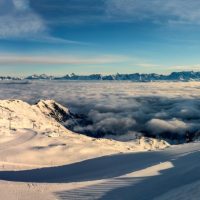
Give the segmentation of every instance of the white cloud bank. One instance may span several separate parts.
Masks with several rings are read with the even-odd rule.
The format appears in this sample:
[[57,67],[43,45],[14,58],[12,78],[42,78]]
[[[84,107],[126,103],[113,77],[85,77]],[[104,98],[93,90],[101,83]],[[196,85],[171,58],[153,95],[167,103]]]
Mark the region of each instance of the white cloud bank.
[[84,114],[88,117],[88,123],[80,125],[76,124],[72,129],[76,131],[93,135],[114,134],[121,135],[131,133],[140,133],[155,136],[161,136],[175,139],[184,137],[187,133],[192,134],[198,133],[200,136],[200,82],[180,83],[142,83],[120,82],[66,82],[46,81],[40,82],[35,81],[30,84],[0,84],[0,99],[21,99],[33,103],[41,99],[53,99],[68,107],[74,112]]

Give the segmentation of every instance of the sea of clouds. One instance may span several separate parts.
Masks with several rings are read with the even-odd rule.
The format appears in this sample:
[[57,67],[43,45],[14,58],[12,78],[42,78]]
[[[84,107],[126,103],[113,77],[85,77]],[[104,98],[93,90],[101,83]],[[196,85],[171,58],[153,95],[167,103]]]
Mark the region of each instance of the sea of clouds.
[[184,137],[189,134],[195,134],[199,133],[200,127],[200,83],[195,82],[183,83],[143,83],[121,82],[97,82],[43,81],[35,81],[24,84],[10,84],[0,83],[0,99],[20,99],[31,103],[35,103],[40,99],[53,99],[69,108],[73,113],[84,114],[90,123],[72,126],[74,131],[95,136],[100,136],[110,134],[117,135],[130,134],[137,135],[144,134],[149,136],[162,137],[174,139]]

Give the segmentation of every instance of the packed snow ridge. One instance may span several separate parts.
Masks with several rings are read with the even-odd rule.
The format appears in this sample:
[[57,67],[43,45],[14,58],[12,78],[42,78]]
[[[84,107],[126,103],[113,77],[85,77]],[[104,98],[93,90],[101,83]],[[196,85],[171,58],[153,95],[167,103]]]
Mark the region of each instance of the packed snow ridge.
[[18,133],[22,131],[29,132],[31,131],[36,133],[43,137],[52,138],[60,138],[62,141],[62,137],[67,137],[68,139],[67,143],[69,143],[72,149],[79,144],[75,152],[83,151],[84,147],[87,153],[88,144],[93,150],[96,148],[100,151],[98,154],[104,152],[103,154],[107,154],[121,152],[139,151],[148,150],[159,149],[163,149],[169,146],[169,144],[162,140],[147,138],[144,137],[136,138],[129,135],[119,137],[101,138],[93,138],[73,132],[68,129],[64,126],[62,122],[73,121],[76,123],[76,114],[71,113],[69,109],[52,100],[41,100],[33,106],[29,104],[20,100],[0,100],[0,110],[1,114],[0,123],[0,128],[1,138],[5,138],[13,133]]
[[154,73],[146,74],[135,73],[131,74],[120,74],[118,73],[114,75],[90,74],[92,75],[77,75],[73,73],[69,75],[61,76],[62,77],[51,76],[44,74],[39,75],[35,74],[24,78],[5,76],[0,76],[0,80],[74,80],[90,81],[89,80],[101,81],[105,80],[110,81],[119,81],[126,80],[136,82],[142,82],[163,81],[175,81],[179,82],[192,81],[200,81],[200,72],[188,71],[184,71],[182,72],[172,72],[171,74],[167,75],[158,74]]

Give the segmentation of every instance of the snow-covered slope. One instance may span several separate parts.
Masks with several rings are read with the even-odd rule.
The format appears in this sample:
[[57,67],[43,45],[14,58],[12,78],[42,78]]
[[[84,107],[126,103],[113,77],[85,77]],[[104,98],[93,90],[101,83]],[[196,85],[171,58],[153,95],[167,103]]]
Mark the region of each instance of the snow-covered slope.
[[54,118],[55,120],[59,122],[63,122],[69,119],[73,119],[73,115],[69,110],[69,109],[56,102],[53,100],[40,100],[36,105],[40,110],[41,112],[47,116]]
[[[57,164],[68,163],[83,160],[88,158],[122,152],[144,151],[145,150],[162,149],[168,147],[168,145],[165,141],[153,139],[144,139],[146,138],[134,139],[130,138],[130,140],[124,141],[103,138],[101,139],[96,139],[75,133],[65,128],[60,122],[66,121],[67,119],[74,120],[74,115],[67,108],[52,100],[40,100],[36,105],[31,105],[25,102],[18,100],[0,100],[0,111],[1,115],[0,122],[0,144],[8,146],[10,141],[14,140],[13,144],[17,143],[18,144],[22,141],[24,142],[30,138],[33,137],[30,141],[20,147],[20,154],[14,156],[11,154],[8,159],[14,162],[22,162],[21,157],[23,154],[26,158],[30,153],[31,157],[27,159],[28,163],[41,164],[40,158],[42,158],[43,164],[48,164],[53,159]],[[21,139],[18,141],[18,136]]]
[[[39,104],[33,105],[29,105],[28,103],[18,100],[4,100],[0,101],[0,111],[2,114],[2,116],[0,120],[0,127],[1,131],[4,131],[10,129],[29,129],[34,130],[38,132],[45,132],[54,133],[58,132],[58,128],[60,132],[69,132],[57,121],[55,116],[53,117],[52,118],[50,114],[56,114],[56,110],[54,111],[52,107],[52,101],[41,101],[37,103]],[[43,105],[43,104],[47,106],[46,108],[41,106]],[[58,112],[58,117],[60,117],[60,115]]]

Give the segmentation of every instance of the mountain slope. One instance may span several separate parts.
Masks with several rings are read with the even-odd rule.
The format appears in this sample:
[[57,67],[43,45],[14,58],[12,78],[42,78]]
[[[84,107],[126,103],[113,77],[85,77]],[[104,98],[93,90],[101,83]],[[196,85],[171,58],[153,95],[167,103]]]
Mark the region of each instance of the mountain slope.
[[141,74],[137,73],[131,74],[126,74],[106,75],[97,74],[85,75],[78,75],[74,74],[68,75],[61,77],[57,77],[49,76],[44,74],[40,75],[33,75],[26,78],[24,79],[33,80],[81,80],[85,81],[92,80],[117,80],[115,81],[122,80],[127,80],[137,82],[142,82],[161,81],[200,81],[200,72],[186,71],[182,71],[184,72],[172,72],[172,73],[168,75],[164,75],[152,73],[148,74]]
[[[31,105],[25,102],[18,100],[0,100],[0,111],[2,114],[0,120],[0,145],[4,145],[9,146],[9,142],[13,140],[12,144],[18,144],[22,141],[26,141],[28,136],[28,141],[23,145],[16,148],[17,155],[13,154],[9,155],[3,154],[1,155],[3,160],[15,162],[23,162],[23,158],[28,156],[26,155],[32,155],[27,157],[27,162],[37,164],[41,162],[44,164],[49,163],[52,159],[56,163],[62,164],[94,157],[122,152],[142,151],[165,148],[169,146],[165,141],[148,138],[134,139],[130,137],[130,140],[122,141],[116,139],[105,139],[107,138],[96,139],[75,133],[65,128],[60,122],[71,120],[76,120],[69,110],[53,100],[40,100],[36,105]],[[17,140],[20,136],[21,140]]]
[[36,74],[22,78],[7,76],[2,76],[1,75],[0,80],[9,81],[15,80],[16,81],[25,80],[29,81],[38,80],[58,80],[63,81],[67,80],[78,81],[125,81],[142,82],[163,81],[173,81],[177,82],[194,81],[200,81],[200,72],[188,71],[184,71],[180,72],[172,72],[172,73],[168,75],[156,74],[157,73],[143,74],[136,73],[130,74],[125,74],[105,75],[100,74],[82,75],[78,75],[74,74],[57,77],[55,76],[45,75],[47,74],[36,75]]

